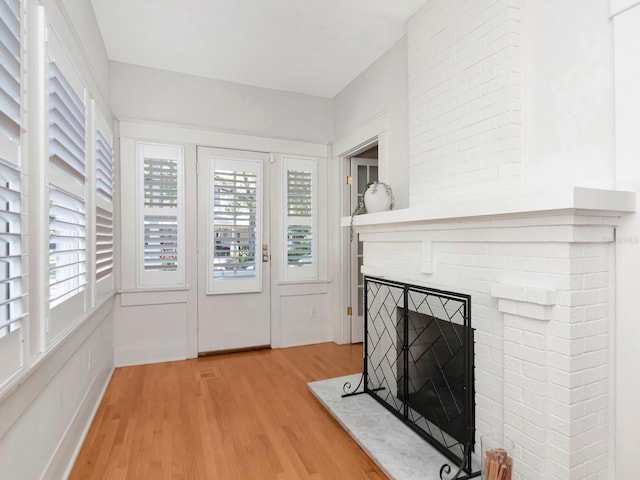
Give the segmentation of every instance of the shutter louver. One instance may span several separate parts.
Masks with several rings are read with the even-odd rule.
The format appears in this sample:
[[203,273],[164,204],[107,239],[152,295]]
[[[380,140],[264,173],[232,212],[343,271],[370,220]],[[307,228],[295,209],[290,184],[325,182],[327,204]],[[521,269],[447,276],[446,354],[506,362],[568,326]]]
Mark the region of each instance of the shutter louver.
[[51,308],[78,293],[84,291],[86,283],[86,213],[84,201],[63,191],[50,187],[50,229],[49,248],[50,252],[49,269],[50,304]]
[[[109,142],[99,127],[95,133],[95,146],[96,160],[95,164],[96,198],[95,237],[95,281],[97,282],[110,276],[113,272],[113,151]],[[112,289],[113,283],[105,283],[106,287],[97,284],[98,296],[106,288]]]
[[287,231],[287,262],[289,267],[307,267],[312,265],[313,261],[313,252],[312,229],[310,225],[289,225]]
[[0,0],[0,133],[17,143],[20,135],[20,119],[21,115],[20,98],[20,65],[21,51],[20,40],[21,36],[20,13],[20,0]]
[[214,170],[214,219],[213,223],[214,235],[214,261],[213,278],[244,277],[256,277],[256,253],[257,249],[256,240],[257,173],[225,170]]
[[313,263],[313,233],[312,228],[313,206],[313,173],[309,171],[287,169],[287,267],[310,267]]
[[177,216],[166,216],[144,215],[144,269],[156,271],[175,271],[177,268],[178,246],[178,221]]
[[287,170],[287,200],[288,216],[312,217],[312,173],[303,171]]
[[138,189],[137,193],[138,217],[138,286],[164,286],[184,284],[184,211],[183,148],[176,145],[140,144],[138,146]]
[[[49,200],[49,301],[51,309],[85,291],[87,282],[85,180],[86,176],[85,135],[85,108],[84,104],[56,63],[51,59],[49,66],[49,164],[50,171]],[[63,174],[54,176],[52,170]]]
[[316,279],[317,273],[317,241],[315,237],[317,230],[316,180],[317,164],[317,159],[288,157],[284,156],[283,161],[283,200],[285,207],[283,214],[283,233],[284,237],[283,252],[283,279],[289,281],[299,281]]
[[4,164],[0,163],[0,272],[0,338],[20,328],[20,321],[23,315],[22,308],[22,297],[21,232],[21,211],[20,172]]
[[113,197],[113,156],[112,149],[109,143],[102,133],[98,130],[96,133],[96,191],[97,195],[111,204]]
[[96,279],[97,281],[110,275],[113,271],[113,213],[100,207],[96,207]]
[[145,158],[144,165],[144,206],[150,208],[156,207],[167,208],[177,208],[178,204],[178,164],[177,160]]
[[61,171],[82,185],[85,181],[85,108],[83,103],[59,69],[55,62],[51,61],[49,65],[49,155],[50,165]]
[[23,297],[22,247],[21,179],[19,151],[21,128],[21,17],[19,0],[0,0],[0,338],[6,336],[20,328],[23,317]]

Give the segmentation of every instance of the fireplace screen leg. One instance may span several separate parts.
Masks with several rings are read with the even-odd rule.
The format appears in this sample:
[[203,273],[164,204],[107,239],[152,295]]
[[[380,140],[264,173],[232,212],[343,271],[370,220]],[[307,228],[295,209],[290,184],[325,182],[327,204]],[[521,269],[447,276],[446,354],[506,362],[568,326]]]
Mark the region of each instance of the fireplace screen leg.
[[344,398],[352,396],[359,395],[364,393],[375,392],[384,390],[384,387],[377,388],[373,389],[369,389],[363,388],[361,391],[360,388],[363,383],[365,375],[362,374],[358,383],[356,387],[352,388],[351,382],[347,381],[343,386],[343,390],[344,394],[340,397]]
[[465,480],[477,477],[481,475],[481,472],[475,472],[461,476],[460,476],[464,471],[465,463],[465,459],[468,458],[468,454],[471,448],[471,444],[467,443],[465,446],[465,450],[462,461],[458,466],[458,471],[451,477],[444,478],[451,473],[451,466],[447,464],[442,465],[439,474],[441,480]]

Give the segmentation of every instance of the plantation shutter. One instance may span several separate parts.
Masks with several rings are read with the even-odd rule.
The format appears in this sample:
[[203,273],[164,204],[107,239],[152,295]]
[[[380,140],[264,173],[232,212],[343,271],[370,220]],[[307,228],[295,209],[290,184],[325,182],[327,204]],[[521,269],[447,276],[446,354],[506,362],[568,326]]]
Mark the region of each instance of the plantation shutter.
[[293,216],[300,219],[299,224],[288,224],[287,229],[287,263],[289,267],[308,267],[312,265],[313,255],[313,235],[311,222],[313,215],[313,209],[312,172],[308,171],[294,170],[287,169],[287,206],[288,216],[291,222]]
[[23,301],[27,290],[26,275],[23,271],[22,250],[23,243],[22,238],[22,184],[27,179],[21,168],[20,146],[22,130],[21,120],[23,109],[21,102],[21,63],[22,47],[21,4],[19,0],[0,0],[0,7],[0,389],[24,368],[26,354],[24,338],[26,333],[23,327],[27,317],[28,302]]
[[262,259],[263,163],[269,158],[265,153],[220,151],[224,157],[212,156],[207,157],[209,202],[208,213],[208,249],[207,294],[261,292],[263,265]]
[[177,146],[140,144],[140,172],[141,178],[139,200],[142,206],[140,220],[141,255],[140,270],[141,285],[159,285],[180,284],[183,280],[184,262],[183,241],[184,237],[182,179],[183,159],[182,148]]
[[[177,266],[178,228],[177,215],[144,215],[144,270],[176,271]],[[178,205],[178,160],[144,158],[144,208],[161,209],[175,209]]]
[[86,275],[86,216],[85,203],[82,199],[50,186],[49,199],[50,234],[49,243],[50,252],[49,265],[50,307],[55,307],[76,294],[84,291],[87,282]]
[[51,165],[81,184],[85,183],[85,108],[84,104],[53,60],[49,65],[49,160]]
[[0,130],[5,144],[7,139],[17,145],[20,134],[20,118],[21,114],[20,99],[20,71],[21,45],[20,4],[19,0],[1,0],[0,5]]
[[[86,175],[85,134],[85,104],[54,60],[50,60],[49,65],[49,217],[50,230],[49,247],[49,292],[50,309],[55,307],[85,291],[87,282],[86,233],[86,202],[85,181]],[[83,300],[75,313],[80,314],[85,308]],[[69,321],[64,318],[60,318],[63,324]]]
[[316,163],[315,159],[306,159],[283,157],[284,183],[284,200],[286,206],[284,220],[286,242],[284,255],[285,261],[283,276],[285,280],[293,280],[314,279],[316,275],[316,237],[315,229],[317,222],[316,218],[315,187]]
[[[113,274],[113,154],[111,144],[99,127],[96,131],[96,192],[95,263],[95,281],[99,282]],[[104,287],[106,291],[111,291],[112,281]],[[98,295],[102,293],[102,286],[97,284],[97,291]]]
[[257,253],[256,234],[257,182],[257,173],[249,171],[215,170],[214,175],[214,260],[213,272],[214,278],[235,277],[256,277],[256,257]]
[[[21,39],[20,4],[19,0],[1,0],[0,5],[0,338],[4,337],[20,328],[23,315],[23,297],[21,249],[21,179],[19,151],[21,128],[21,89],[20,85],[21,65]],[[5,369],[0,366],[0,385],[5,378]],[[12,364],[16,359],[5,359]],[[14,368],[9,368],[7,375],[12,372]]]
[[108,203],[112,203],[113,199],[113,155],[111,145],[100,130],[96,130],[96,191],[97,195]]
[[111,211],[104,209],[100,207],[96,207],[96,282],[112,274],[113,270],[113,215]]
[[20,171],[0,162],[0,250],[0,338],[18,329],[22,318],[22,285],[21,244],[21,212]]
[[287,170],[287,200],[288,216],[311,217],[312,215],[312,172],[293,170]]
[[175,271],[178,265],[177,261],[178,247],[178,221],[176,216],[172,216],[144,215],[144,269],[148,271]]

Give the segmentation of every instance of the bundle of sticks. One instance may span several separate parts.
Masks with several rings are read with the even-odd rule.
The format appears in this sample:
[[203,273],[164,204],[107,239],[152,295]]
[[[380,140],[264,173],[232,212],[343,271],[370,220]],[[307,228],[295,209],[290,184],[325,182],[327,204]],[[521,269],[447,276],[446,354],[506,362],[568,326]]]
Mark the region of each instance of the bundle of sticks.
[[487,480],[511,480],[512,476],[512,466],[513,462],[511,457],[507,453],[505,449],[499,448],[488,450],[485,452],[484,467],[484,473],[483,477]]

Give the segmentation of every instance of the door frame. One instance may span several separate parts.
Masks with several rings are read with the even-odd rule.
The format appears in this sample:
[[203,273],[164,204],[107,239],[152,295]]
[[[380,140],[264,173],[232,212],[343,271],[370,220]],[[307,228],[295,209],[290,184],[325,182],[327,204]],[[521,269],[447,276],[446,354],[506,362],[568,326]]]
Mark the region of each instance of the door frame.
[[[351,215],[350,206],[350,194],[346,184],[346,178],[350,173],[350,158],[369,149],[377,142],[378,148],[378,159],[379,177],[384,178],[388,163],[388,142],[387,138],[388,120],[387,111],[379,115],[357,130],[337,141],[333,146],[336,170],[334,176],[338,190],[335,194],[340,198],[340,210],[336,212],[338,217],[347,217]],[[351,343],[351,318],[347,313],[347,307],[351,306],[350,268],[350,256],[351,246],[349,228],[342,227],[339,232],[340,246],[340,274],[338,278],[338,295],[339,299],[338,329],[334,334],[335,341],[339,344]],[[339,218],[335,221],[339,224]]]
[[[360,279],[358,270],[359,242],[356,236],[352,238],[350,230],[349,236],[350,238],[350,267],[349,271],[350,305],[352,309],[350,317],[350,343],[360,343],[353,333],[362,327],[364,320],[364,311],[362,317],[362,322],[359,318],[359,303],[360,299],[358,296]],[[357,187],[358,191],[365,186],[358,183],[358,175],[354,168],[355,162],[359,166],[366,166],[368,171],[372,167],[378,168],[378,159],[360,157],[358,152],[358,154],[349,158],[351,167],[350,172],[352,183],[348,185],[347,189],[350,195],[352,201],[350,207],[352,211],[359,206],[357,202],[358,192],[354,191],[354,187]],[[378,145],[375,142],[370,148]],[[356,203],[353,202],[355,196]],[[366,181],[370,181],[369,177]]]

